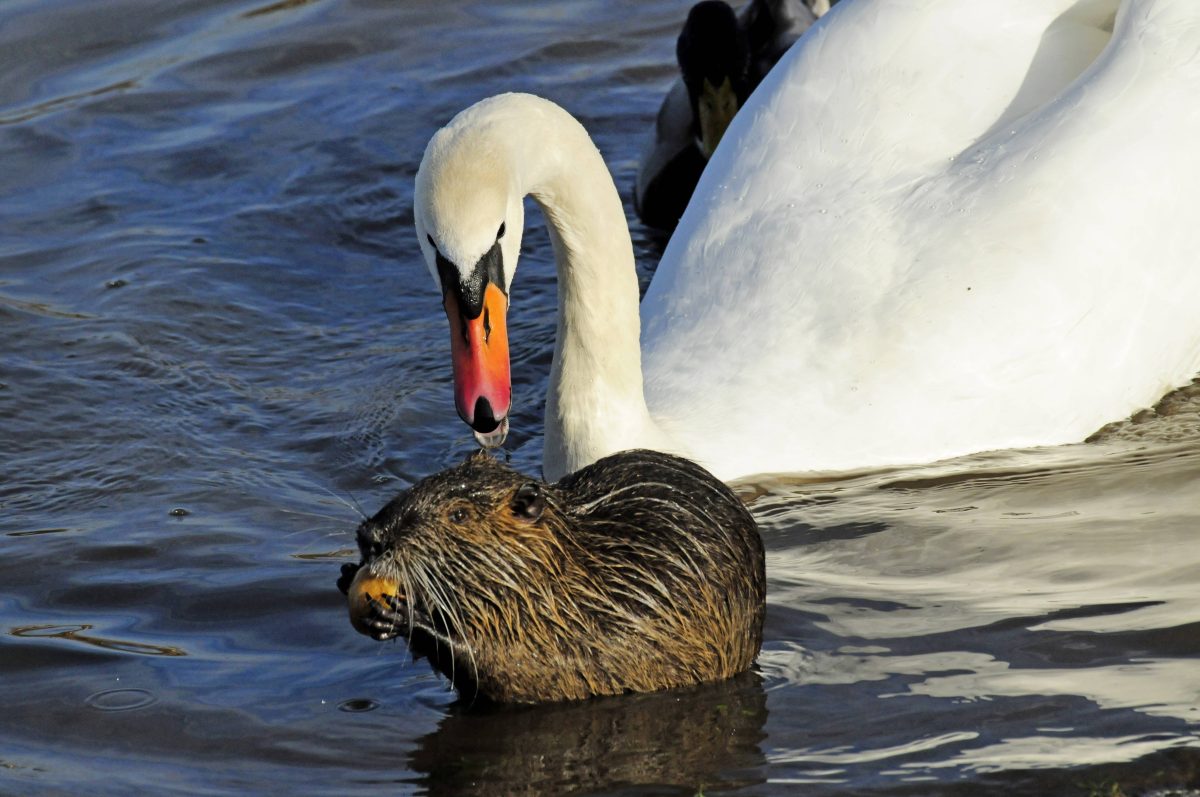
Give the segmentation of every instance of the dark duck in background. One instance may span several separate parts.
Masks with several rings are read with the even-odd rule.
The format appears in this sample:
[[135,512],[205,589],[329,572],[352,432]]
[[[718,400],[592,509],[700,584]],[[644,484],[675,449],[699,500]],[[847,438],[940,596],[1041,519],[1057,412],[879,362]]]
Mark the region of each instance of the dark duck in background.
[[724,0],[705,0],[692,7],[677,42],[676,55],[682,74],[667,94],[657,116],[655,126],[640,161],[634,195],[635,208],[643,223],[661,229],[673,229],[690,199],[699,177],[729,124],[746,99],[785,52],[829,5],[821,0],[815,0],[811,8],[800,0],[752,0],[738,16]]

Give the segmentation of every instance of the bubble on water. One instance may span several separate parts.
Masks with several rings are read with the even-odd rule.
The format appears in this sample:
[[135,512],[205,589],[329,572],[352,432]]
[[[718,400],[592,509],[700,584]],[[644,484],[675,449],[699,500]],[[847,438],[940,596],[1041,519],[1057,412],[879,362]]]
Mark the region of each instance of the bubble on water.
[[380,705],[377,701],[366,698],[356,698],[344,701],[338,705],[338,710],[349,713],[363,713],[377,709]]

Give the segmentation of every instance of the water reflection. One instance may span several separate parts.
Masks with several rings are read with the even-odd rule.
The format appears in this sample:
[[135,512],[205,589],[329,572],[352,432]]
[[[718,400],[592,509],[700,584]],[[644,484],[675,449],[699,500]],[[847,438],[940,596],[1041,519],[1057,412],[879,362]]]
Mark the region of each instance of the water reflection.
[[74,530],[70,528],[47,528],[45,529],[40,529],[24,531],[11,531],[4,533],[10,537],[29,537],[50,534],[68,533]]
[[[980,662],[973,673],[931,677],[910,687],[912,693],[936,697],[978,700],[1029,695],[1056,696],[1081,696],[1106,709],[1131,709],[1154,716],[1175,718],[1200,724],[1200,668],[1194,660],[1131,660],[1105,667],[1083,668],[1016,668],[999,661]],[[1200,747],[1200,737],[1164,739],[1170,745],[1180,742]]]
[[156,656],[187,656],[186,650],[174,646],[154,645],[93,635],[85,633],[93,628],[89,623],[75,625],[32,625],[13,628],[10,633],[15,637],[38,638],[55,638],[122,652]]
[[763,783],[765,758],[760,746],[766,735],[767,701],[760,677],[751,671],[724,683],[667,692],[534,707],[474,709],[459,705],[444,718],[436,731],[420,739],[409,763],[423,776],[430,795],[512,795],[561,794],[646,784],[678,787],[686,795]]
[[[1041,451],[997,453],[893,473],[875,473],[824,484],[775,478],[755,490],[752,505],[764,526],[770,579],[767,639],[759,663],[772,695],[793,715],[825,704],[824,726],[835,737],[854,720],[841,707],[874,705],[872,733],[856,745],[835,747],[789,729],[773,731],[772,771],[789,782],[854,782],[874,759],[896,780],[941,779],[946,771],[986,773],[1129,761],[1155,753],[1200,748],[1200,662],[1196,657],[1200,612],[1193,575],[1200,566],[1190,500],[1200,494],[1200,452],[1175,438],[1155,448],[1089,445]],[[920,715],[923,734],[906,733],[902,723]]]
[[317,0],[278,0],[280,1],[242,12],[241,16],[245,18],[250,18],[267,15],[297,8],[307,5]]

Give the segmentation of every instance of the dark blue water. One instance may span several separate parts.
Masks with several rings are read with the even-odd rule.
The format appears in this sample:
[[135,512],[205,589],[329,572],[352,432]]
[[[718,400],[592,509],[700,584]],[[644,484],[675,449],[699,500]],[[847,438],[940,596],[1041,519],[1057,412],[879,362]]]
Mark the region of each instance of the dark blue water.
[[[334,579],[352,555],[354,525],[408,482],[460,460],[474,445],[452,408],[445,319],[411,233],[411,182],[428,136],[462,107],[501,90],[535,91],[566,106],[590,129],[627,198],[642,137],[673,74],[674,39],[686,2],[519,2],[6,0],[0,17],[0,794],[720,794],[1131,794],[1200,784],[1200,399],[1190,390],[1085,446],[997,455],[828,482],[741,485],[763,525],[771,587],[765,645],[756,671],[726,683],[679,692],[516,710],[472,710],[399,644],[377,644],[351,630]],[[540,408],[554,336],[553,268],[547,237],[533,211],[510,318],[515,380],[514,463],[534,472],[540,453]],[[632,221],[640,269],[649,278],[663,241]]]

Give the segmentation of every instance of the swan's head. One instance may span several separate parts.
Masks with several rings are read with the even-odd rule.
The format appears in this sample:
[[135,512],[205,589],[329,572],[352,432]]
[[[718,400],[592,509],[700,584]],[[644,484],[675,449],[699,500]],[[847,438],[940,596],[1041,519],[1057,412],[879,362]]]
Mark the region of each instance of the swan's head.
[[417,235],[427,265],[441,292],[450,327],[456,409],[484,447],[500,446],[507,434],[511,395],[508,339],[506,329],[509,291],[518,256],[523,225],[522,197],[516,187],[505,136],[497,134],[497,121],[487,115],[489,100],[463,111],[430,140],[416,178],[414,215]]
[[731,7],[722,0],[703,0],[691,9],[677,42],[677,57],[692,109],[693,121],[704,157],[710,157],[738,109],[749,93],[750,50],[747,36]]

